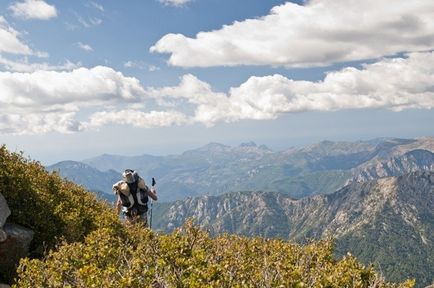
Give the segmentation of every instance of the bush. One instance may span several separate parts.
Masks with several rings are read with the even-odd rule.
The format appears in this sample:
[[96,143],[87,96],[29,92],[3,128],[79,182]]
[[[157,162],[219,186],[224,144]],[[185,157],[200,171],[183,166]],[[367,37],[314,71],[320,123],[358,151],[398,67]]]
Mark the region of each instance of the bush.
[[150,230],[137,227],[125,231],[125,235],[116,235],[109,229],[99,229],[88,235],[83,243],[76,243],[61,245],[58,250],[49,254],[45,260],[22,260],[20,267],[16,287],[413,287],[413,281],[397,284],[387,283],[373,271],[372,267],[364,267],[352,256],[348,255],[337,261],[333,259],[333,241],[325,240],[301,246],[280,240],[270,240],[229,235],[224,235],[212,238],[205,232],[200,230],[189,222],[182,228],[168,235],[158,235]]
[[8,220],[15,223],[20,224],[35,231],[35,235],[30,249],[45,247],[45,249],[52,249],[60,237],[67,242],[82,241],[87,234],[99,228],[104,227],[119,230],[121,224],[113,211],[105,203],[98,201],[94,195],[81,187],[63,179],[57,173],[48,173],[40,163],[26,159],[21,154],[8,152],[5,146],[0,146],[0,191],[6,199],[11,211],[11,215]]

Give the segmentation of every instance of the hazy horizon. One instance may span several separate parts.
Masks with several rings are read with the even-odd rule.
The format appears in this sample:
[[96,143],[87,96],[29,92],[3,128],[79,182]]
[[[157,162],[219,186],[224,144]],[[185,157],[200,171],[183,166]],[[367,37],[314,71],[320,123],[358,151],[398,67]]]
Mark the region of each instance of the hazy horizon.
[[342,142],[373,141],[384,138],[414,139],[428,137],[434,137],[434,135],[421,135],[409,137],[401,137],[397,135],[393,135],[389,136],[342,138],[333,138],[316,139],[312,138],[300,139],[291,143],[266,142],[266,141],[261,142],[250,139],[246,139],[245,141],[237,142],[232,140],[228,141],[223,140],[221,141],[198,142],[186,144],[180,146],[164,148],[161,145],[145,149],[141,152],[140,148],[123,152],[115,149],[111,151],[101,151],[85,149],[84,151],[73,152],[62,150],[62,152],[55,153],[49,152],[37,152],[33,154],[40,157],[36,157],[24,150],[6,146],[10,151],[19,152],[23,152],[25,156],[33,160],[41,162],[45,166],[49,166],[64,161],[76,161],[78,162],[106,154],[109,155],[128,156],[127,157],[144,155],[161,156],[178,155],[184,152],[197,149],[212,143],[216,143],[232,147],[236,147],[248,143],[253,142],[258,146],[263,145],[275,152],[283,151],[294,148],[301,148],[319,143],[323,141]]

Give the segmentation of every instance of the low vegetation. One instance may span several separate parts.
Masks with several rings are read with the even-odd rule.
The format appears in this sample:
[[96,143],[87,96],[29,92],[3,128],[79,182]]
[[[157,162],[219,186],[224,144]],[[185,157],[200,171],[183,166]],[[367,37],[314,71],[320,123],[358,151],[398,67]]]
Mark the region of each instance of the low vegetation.
[[12,215],[7,220],[23,225],[34,230],[35,234],[31,250],[51,249],[61,239],[67,242],[83,241],[86,235],[99,228],[111,228],[118,231],[122,226],[117,217],[106,204],[97,200],[94,194],[90,193],[80,186],[61,178],[57,173],[48,173],[40,163],[25,158],[19,153],[10,153],[5,146],[0,146],[0,191],[6,199]]
[[250,238],[232,235],[211,236],[188,221],[183,227],[170,234],[158,234],[150,230],[137,227],[124,227],[110,208],[80,187],[62,179],[58,175],[47,173],[38,162],[27,160],[20,154],[8,152],[5,147],[0,147],[0,190],[9,203],[12,213],[11,220],[35,230],[34,248],[44,245],[46,251],[42,257],[21,260],[14,287],[412,287],[414,283],[410,280],[399,284],[387,283],[370,267],[365,267],[349,254],[337,261],[333,256],[333,241],[329,239],[313,242],[304,246],[276,239]]
[[337,261],[332,258],[333,244],[331,240],[325,240],[301,246],[280,240],[270,240],[229,235],[220,236],[213,238],[188,222],[184,227],[171,234],[158,235],[150,230],[137,227],[125,231],[125,235],[114,235],[107,229],[100,229],[87,236],[85,241],[62,245],[52,252],[43,260],[23,260],[19,269],[19,278],[16,287],[412,287],[412,280],[399,284],[386,283],[369,267],[365,268],[352,256],[348,255]]

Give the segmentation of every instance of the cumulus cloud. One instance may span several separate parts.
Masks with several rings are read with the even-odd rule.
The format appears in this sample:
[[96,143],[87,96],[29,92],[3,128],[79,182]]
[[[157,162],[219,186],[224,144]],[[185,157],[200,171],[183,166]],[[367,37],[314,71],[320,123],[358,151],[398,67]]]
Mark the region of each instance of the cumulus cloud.
[[274,75],[262,77],[251,77],[238,87],[232,87],[227,94],[213,92],[208,84],[201,81],[192,75],[185,75],[178,86],[152,90],[148,92],[155,97],[181,98],[190,103],[196,104],[194,120],[209,126],[221,121],[232,122],[247,119],[263,120],[268,119],[274,119],[285,113],[312,111],[334,111],[346,109],[365,109],[384,108],[398,111],[411,108],[430,109],[434,108],[434,52],[427,53],[411,53],[406,58],[384,59],[373,64],[365,65],[362,69],[348,68],[328,73],[324,80],[319,82],[303,81],[295,81],[280,75]]
[[105,66],[97,66],[91,69],[85,68],[80,68],[69,71],[37,71],[30,73],[20,73],[0,72],[0,89],[2,93],[0,96],[0,111],[5,112],[13,110],[32,109],[39,111],[65,105],[63,108],[70,107],[99,105],[114,102],[119,99],[123,101],[130,102],[140,101],[141,97],[145,92],[139,82],[136,78],[126,77],[123,74]]
[[182,6],[189,2],[193,1],[191,0],[157,0],[161,3],[162,3],[167,6],[181,7]]
[[[375,63],[363,65],[360,69],[350,67],[328,73],[322,81],[303,81],[293,80],[279,74],[261,77],[251,77],[239,86],[230,88],[226,93],[214,91],[210,85],[191,74],[182,76],[178,85],[170,87],[143,87],[136,78],[127,77],[109,67],[99,66],[92,68],[78,68],[71,71],[38,71],[30,73],[0,72],[0,133],[23,133],[72,132],[112,125],[126,125],[144,128],[163,127],[201,123],[209,127],[220,122],[234,122],[242,120],[259,120],[274,119],[286,113],[297,113],[309,111],[337,111],[347,109],[390,109],[396,111],[407,109],[434,109],[434,52],[409,53],[401,58],[385,58]],[[147,110],[148,104],[153,110]]]
[[[118,104],[142,102],[144,95],[144,89],[136,78],[128,77],[108,67],[99,66],[92,68],[78,68],[71,71],[36,71],[31,73],[5,72],[0,72],[0,113],[2,117],[2,123],[8,123],[1,130],[9,129],[9,133],[22,133],[22,131],[44,132],[51,131],[75,131],[79,129],[78,120],[73,120],[75,113],[87,107],[108,107]],[[27,124],[36,126],[33,128],[23,129],[22,126]]]
[[208,126],[220,121],[224,118],[224,120],[232,119],[232,115],[227,111],[231,106],[230,100],[225,93],[214,92],[209,84],[200,80],[191,74],[186,74],[181,78],[181,82],[178,86],[158,88],[148,88],[147,93],[151,96],[157,99],[158,103],[165,106],[174,106],[179,105],[179,103],[170,101],[184,100],[196,107],[195,121],[202,123]]
[[55,6],[47,4],[44,0],[26,0],[23,2],[16,2],[9,7],[15,17],[25,19],[32,19],[47,20],[57,16],[57,11]]
[[431,50],[434,45],[433,21],[434,17],[434,2],[429,0],[407,1],[386,0],[382,1],[370,0],[361,1],[351,0],[307,0],[304,6],[289,2],[273,8],[267,16],[255,19],[249,19],[224,26],[218,30],[198,33],[194,39],[180,34],[168,34],[161,38],[149,51],[170,54],[168,64],[185,67],[231,66],[240,65],[267,65],[293,67],[325,66],[333,63],[376,58],[403,52]]
[[62,112],[51,112],[47,113],[34,113],[18,114],[14,113],[10,114],[4,114],[0,115],[0,134],[13,134],[17,135],[34,134],[45,134],[50,132],[67,133],[76,132],[80,130],[79,123],[75,119],[75,112],[70,112],[66,113]]
[[0,16],[0,53],[4,52],[6,53],[26,55],[30,55],[35,54],[30,47],[24,43],[19,39],[19,32],[18,32],[10,26],[3,16]]

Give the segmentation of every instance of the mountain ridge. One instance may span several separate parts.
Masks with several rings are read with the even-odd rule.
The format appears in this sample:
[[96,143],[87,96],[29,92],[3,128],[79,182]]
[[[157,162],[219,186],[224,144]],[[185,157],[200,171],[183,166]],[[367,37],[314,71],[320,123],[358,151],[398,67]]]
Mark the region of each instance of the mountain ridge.
[[[198,225],[213,234],[233,233],[242,235],[289,239],[304,242],[311,238],[316,239],[332,236],[337,239],[337,254],[344,255],[348,250],[366,263],[371,262],[381,266],[388,278],[395,281],[414,276],[425,285],[434,280],[434,273],[428,269],[434,264],[434,243],[432,238],[434,228],[434,172],[419,171],[399,176],[382,178],[366,182],[353,182],[332,194],[312,196],[297,200],[277,192],[237,192],[214,196],[205,196],[176,201],[171,205],[166,205],[165,211],[158,211],[164,217],[154,220],[155,228],[169,232],[180,226],[187,218],[193,218]],[[413,271],[412,267],[418,267],[419,270]]]
[[49,171],[54,172],[54,171],[67,178],[71,181],[79,185],[83,186],[87,189],[91,191],[97,192],[101,194],[111,194],[112,184],[118,180],[119,176],[119,172],[110,169],[104,172],[101,171],[85,163],[76,161],[69,160],[65,160],[52,165],[45,167]]
[[[275,152],[253,142],[243,143],[234,147],[216,143],[210,143],[197,149],[189,150],[179,155],[155,156],[145,154],[136,157],[105,154],[94,158],[87,159],[83,162],[101,171],[109,169],[117,171],[120,179],[121,171],[128,168],[137,170],[147,183],[153,176],[157,179],[161,200],[172,201],[185,198],[189,196],[214,195],[232,191],[254,190],[273,191],[284,193],[296,198],[317,194],[331,193],[352,181],[370,180],[380,177],[393,176],[419,170],[430,170],[432,165],[416,155],[416,150],[425,150],[424,155],[432,161],[431,155],[434,151],[434,137],[415,139],[377,139],[369,141],[341,142],[324,141],[305,147]],[[69,178],[67,172],[59,169],[62,176]],[[70,173],[76,178],[79,172]],[[112,187],[109,182],[105,187]],[[86,172],[82,175],[86,179]],[[109,194],[112,191],[103,191]]]

